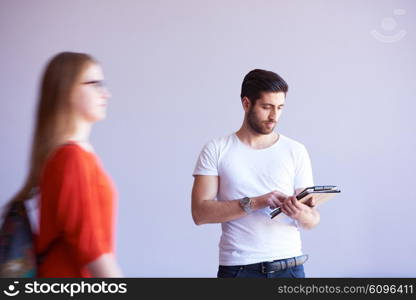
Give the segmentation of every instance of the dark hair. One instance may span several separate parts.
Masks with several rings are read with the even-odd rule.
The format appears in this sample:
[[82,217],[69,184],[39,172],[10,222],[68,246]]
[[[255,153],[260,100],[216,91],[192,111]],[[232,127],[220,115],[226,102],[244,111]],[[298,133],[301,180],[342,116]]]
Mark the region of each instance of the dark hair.
[[277,74],[273,72],[265,70],[259,69],[254,69],[247,74],[244,78],[242,85],[241,95],[241,99],[247,97],[251,102],[254,105],[257,99],[261,98],[263,92],[284,92],[286,96],[288,89],[288,84]]

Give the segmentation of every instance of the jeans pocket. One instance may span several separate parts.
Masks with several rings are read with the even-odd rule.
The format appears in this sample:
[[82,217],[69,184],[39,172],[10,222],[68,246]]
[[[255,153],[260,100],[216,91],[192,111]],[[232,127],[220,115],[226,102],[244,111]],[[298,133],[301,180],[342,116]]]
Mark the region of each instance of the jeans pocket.
[[242,268],[238,266],[219,266],[218,272],[217,274],[217,278],[234,278],[238,277],[238,276],[242,270]]
[[304,268],[303,265],[300,265],[295,267],[289,268],[290,273],[293,278],[305,278]]

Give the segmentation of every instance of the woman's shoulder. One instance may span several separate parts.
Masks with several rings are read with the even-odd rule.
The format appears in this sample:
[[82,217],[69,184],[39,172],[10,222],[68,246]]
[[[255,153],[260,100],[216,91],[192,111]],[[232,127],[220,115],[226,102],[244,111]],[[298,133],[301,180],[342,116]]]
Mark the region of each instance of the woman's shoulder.
[[62,159],[74,158],[81,157],[87,157],[90,153],[84,149],[79,145],[75,143],[70,142],[58,146],[53,150],[51,154],[51,158]]
[[69,165],[84,164],[88,164],[93,162],[93,154],[87,151],[77,144],[75,143],[66,143],[55,148],[50,155],[46,162],[46,166],[58,166],[60,167]]

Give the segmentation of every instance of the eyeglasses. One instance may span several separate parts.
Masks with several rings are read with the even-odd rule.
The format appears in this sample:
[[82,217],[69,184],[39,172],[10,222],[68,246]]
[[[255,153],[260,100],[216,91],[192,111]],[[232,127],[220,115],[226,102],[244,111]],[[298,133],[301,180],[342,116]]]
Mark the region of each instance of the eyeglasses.
[[100,80],[93,80],[91,81],[83,82],[80,84],[90,85],[98,89],[105,89],[107,87],[104,81]]

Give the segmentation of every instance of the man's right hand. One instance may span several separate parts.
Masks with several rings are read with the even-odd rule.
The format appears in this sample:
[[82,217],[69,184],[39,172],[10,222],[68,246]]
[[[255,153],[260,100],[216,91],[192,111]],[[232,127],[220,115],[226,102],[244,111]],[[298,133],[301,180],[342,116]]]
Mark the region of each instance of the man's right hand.
[[251,198],[253,202],[253,207],[255,210],[264,208],[269,206],[272,210],[273,209],[280,207],[281,205],[285,200],[288,196],[276,190],[271,192],[257,197],[253,197]]

